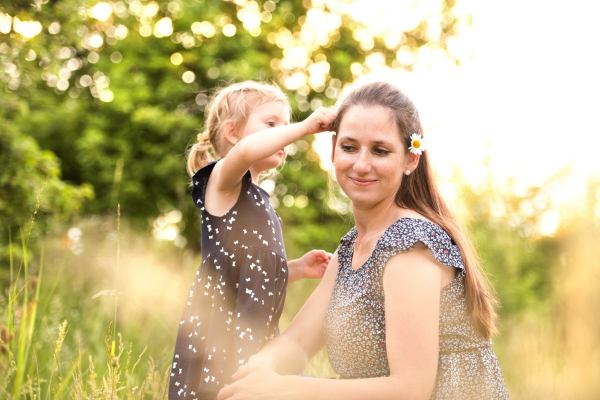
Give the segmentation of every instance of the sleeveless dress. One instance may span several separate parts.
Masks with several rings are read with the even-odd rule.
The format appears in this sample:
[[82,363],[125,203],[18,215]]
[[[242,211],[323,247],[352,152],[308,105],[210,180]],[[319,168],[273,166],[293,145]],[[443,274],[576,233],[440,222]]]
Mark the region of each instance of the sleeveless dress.
[[411,250],[419,240],[429,248],[438,262],[457,268],[456,278],[441,290],[439,324],[439,357],[436,381],[431,399],[509,399],[500,366],[490,344],[474,328],[466,305],[464,280],[465,270],[458,248],[446,232],[433,223],[419,219],[403,218],[391,225],[378,241],[370,258],[356,271],[351,266],[357,232],[355,227],[342,238],[338,249],[339,267],[335,284],[324,322],[324,329],[330,363],[341,378],[351,379],[386,376],[390,374],[386,350],[385,294],[383,287],[383,272],[387,260],[394,255]]
[[288,275],[288,271],[280,218],[270,204],[268,193],[253,183],[249,170],[243,178],[241,192],[236,204],[222,217],[212,216],[204,207],[207,182],[216,163],[213,162],[198,171],[193,178],[192,198],[201,211],[201,229],[202,261],[190,289],[180,322],[174,354],[169,386],[169,399],[199,399],[216,398],[216,394],[223,386],[232,382],[231,377],[240,366],[248,362],[249,357],[257,353],[267,341],[279,335],[278,323],[284,305]]

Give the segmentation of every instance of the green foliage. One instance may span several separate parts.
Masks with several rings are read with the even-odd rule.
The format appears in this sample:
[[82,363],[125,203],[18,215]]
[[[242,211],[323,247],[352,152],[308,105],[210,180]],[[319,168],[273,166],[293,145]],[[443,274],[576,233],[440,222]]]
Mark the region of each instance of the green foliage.
[[[324,42],[305,44],[306,59],[289,69],[280,66],[294,46],[304,46],[298,38],[313,2],[303,0],[257,3],[244,1],[182,0],[160,3],[132,1],[112,3],[112,14],[104,21],[92,18],[95,0],[59,0],[35,3],[16,1],[3,2],[0,10],[25,21],[31,19],[41,22],[42,33],[28,40],[16,33],[0,34],[0,57],[5,68],[0,69],[0,98],[3,103],[15,102],[19,107],[2,115],[2,125],[9,124],[36,140],[42,150],[52,152],[60,161],[61,179],[72,187],[92,188],[95,196],[82,204],[83,213],[103,214],[116,209],[117,202],[138,227],[146,228],[153,219],[173,209],[181,210],[183,215],[182,234],[193,249],[199,249],[199,226],[189,194],[184,155],[186,147],[193,142],[202,126],[206,97],[214,88],[229,82],[251,79],[273,80],[283,84],[293,73],[312,75],[307,69],[317,61],[327,60],[328,66],[321,84],[305,85],[297,89],[291,101],[298,119],[303,119],[310,111],[310,104],[333,104],[342,86],[356,77],[350,70],[351,63],[360,63],[368,71],[365,61],[369,54],[380,53],[385,55],[385,65],[410,69],[410,65],[400,66],[395,57],[401,45],[386,45],[383,32],[375,36],[370,50],[364,50],[352,32],[365,27],[346,14],[339,14],[341,27],[332,27]],[[427,15],[423,15],[423,22],[404,36],[403,47],[411,50],[430,42],[425,34]],[[258,33],[246,30],[240,14],[255,7],[265,15]],[[318,208],[323,202],[310,200],[302,218],[316,218],[310,224],[329,223]],[[446,39],[453,35],[454,16],[448,12],[443,21],[439,45],[444,49]],[[155,37],[151,29],[163,18],[171,19],[173,32],[166,37]],[[322,182],[321,171],[313,166],[301,174],[309,181]],[[191,26],[200,21],[209,22],[215,34],[200,32]],[[289,174],[284,167],[284,176],[301,188],[300,174]],[[237,33],[232,37],[224,36],[224,24],[234,24]],[[185,83],[181,77],[185,71],[194,73],[194,82]],[[157,4],[156,14],[141,12],[151,4]],[[455,2],[448,0],[441,7],[440,11],[447,12]],[[181,54],[182,61],[177,65],[170,61],[174,53]],[[103,41],[94,47],[89,40],[95,35]],[[307,238],[298,238],[301,249],[307,248]],[[143,25],[150,30],[150,36],[141,35]],[[315,5],[329,15],[337,12]],[[36,198],[29,193],[27,205]],[[295,250],[294,237],[289,237],[291,246]]]
[[[489,174],[485,183],[476,189],[463,184],[458,184],[458,196],[463,207],[467,210],[466,225],[473,237],[482,265],[490,280],[491,285],[495,290],[501,306],[500,312],[501,316],[517,315],[534,310],[541,313],[548,312],[551,305],[549,301],[554,294],[552,288],[557,266],[556,260],[561,251],[561,243],[556,237],[543,235],[541,231],[542,221],[550,216],[557,219],[561,218],[552,200],[554,190],[571,175],[567,167],[540,185],[530,187],[525,190],[518,190],[513,179],[502,180]],[[460,183],[463,179],[459,173],[453,180]]]
[[[86,184],[75,186],[61,180],[60,161],[53,152],[40,149],[38,143],[29,135],[23,133],[16,124],[7,121],[0,129],[0,185],[0,225],[3,229],[15,227],[23,224],[31,219],[31,215],[36,206],[36,199],[45,184],[46,195],[40,206],[41,211],[65,218],[81,210],[85,201],[93,198],[93,191],[91,185]],[[12,98],[16,102],[11,105],[4,103],[0,103],[0,117],[11,108],[17,109],[25,118],[28,114],[27,107],[23,105],[23,100]]]

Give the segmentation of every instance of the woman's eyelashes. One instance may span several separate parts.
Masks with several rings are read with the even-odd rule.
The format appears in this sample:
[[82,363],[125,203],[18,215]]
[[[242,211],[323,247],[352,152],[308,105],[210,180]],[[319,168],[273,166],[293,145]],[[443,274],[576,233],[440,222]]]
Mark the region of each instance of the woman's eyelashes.
[[391,151],[384,149],[380,148],[376,148],[372,151],[377,154],[383,156],[387,155],[391,153]]
[[275,122],[273,121],[267,121],[266,124],[269,128],[271,128],[275,127]]
[[[372,149],[372,152],[376,155],[381,156],[385,156],[391,153],[391,151],[381,148],[377,147]],[[346,144],[342,144],[340,147],[344,152],[348,152],[348,153],[357,151],[357,147],[350,145]]]

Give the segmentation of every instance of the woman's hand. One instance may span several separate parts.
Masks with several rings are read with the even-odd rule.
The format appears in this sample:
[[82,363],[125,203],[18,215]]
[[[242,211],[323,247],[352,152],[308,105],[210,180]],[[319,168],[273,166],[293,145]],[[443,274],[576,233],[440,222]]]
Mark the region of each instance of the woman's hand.
[[300,279],[305,278],[313,279],[322,278],[333,255],[323,250],[311,250],[299,259],[288,261],[289,273],[289,282],[293,282]]
[[[243,366],[237,370],[242,369],[247,366],[265,368],[275,372],[276,368],[274,364],[275,364],[275,360],[267,355],[260,353],[254,355],[250,357],[247,364]],[[234,373],[234,377],[236,376]]]
[[331,128],[331,126],[337,115],[337,111],[330,110],[323,107],[320,107],[301,123],[306,130],[306,135],[329,131]]
[[240,367],[233,377],[236,381],[220,390],[218,394],[217,400],[233,400],[237,399],[252,400],[272,400],[286,399],[290,398],[288,392],[289,388],[284,382],[286,378],[277,374],[270,369],[250,364]]

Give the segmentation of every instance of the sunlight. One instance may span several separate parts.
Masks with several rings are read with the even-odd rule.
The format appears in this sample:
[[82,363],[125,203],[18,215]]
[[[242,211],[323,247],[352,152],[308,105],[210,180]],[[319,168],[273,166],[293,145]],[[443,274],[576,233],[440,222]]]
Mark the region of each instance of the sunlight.
[[30,39],[34,37],[39,34],[42,30],[42,25],[37,21],[20,21],[18,17],[14,17],[13,24],[14,30],[18,33],[25,37],[25,38]]
[[90,16],[101,21],[106,21],[110,17],[112,13],[112,9],[109,3],[101,2],[97,4],[90,10]]
[[[517,183],[517,189],[539,184],[569,165],[580,175],[600,174],[600,163],[593,146],[580,146],[575,153],[566,151],[560,144],[566,136],[576,133],[582,143],[594,143],[599,132],[592,105],[599,106],[595,95],[600,89],[599,79],[590,81],[587,77],[598,76],[592,69],[600,67],[586,43],[576,44],[557,37],[558,43],[539,42],[549,50],[532,53],[528,41],[522,41],[523,37],[537,38],[546,35],[540,25],[525,22],[536,9],[534,4],[524,10],[521,3],[511,2],[500,10],[489,5],[463,0],[454,7],[452,12],[459,16],[468,11],[473,15],[473,26],[467,29],[459,28],[460,36],[448,40],[448,52],[461,60],[461,66],[457,66],[443,54],[443,50],[426,45],[414,53],[401,48],[397,54],[398,61],[405,65],[413,65],[413,72],[379,66],[375,54],[368,56],[364,65],[352,64],[356,86],[374,80],[390,80],[413,98],[419,110],[428,144],[437,171],[442,180],[450,178],[454,167],[462,171],[470,184],[478,187],[487,179],[487,169],[479,166],[488,157],[490,161],[490,171],[499,178],[513,178]],[[593,23],[585,24],[578,20],[582,13],[552,6],[548,11],[565,26],[592,32]],[[313,145],[319,155],[323,170],[330,170],[331,134],[324,133],[317,136]],[[387,20],[376,8],[380,2],[359,2],[354,7],[370,8],[354,15],[364,22],[382,24]],[[570,189],[556,188],[557,206],[567,204],[582,196],[584,186],[565,182]],[[577,69],[591,73],[581,74],[553,61],[556,48],[579,62]],[[524,13],[518,17],[520,30],[508,30],[501,28],[505,22],[516,18],[512,13],[517,7]],[[557,226],[557,220],[549,215],[544,218],[542,230],[549,235]],[[570,126],[551,117],[554,112],[571,114],[577,118],[568,119]]]

